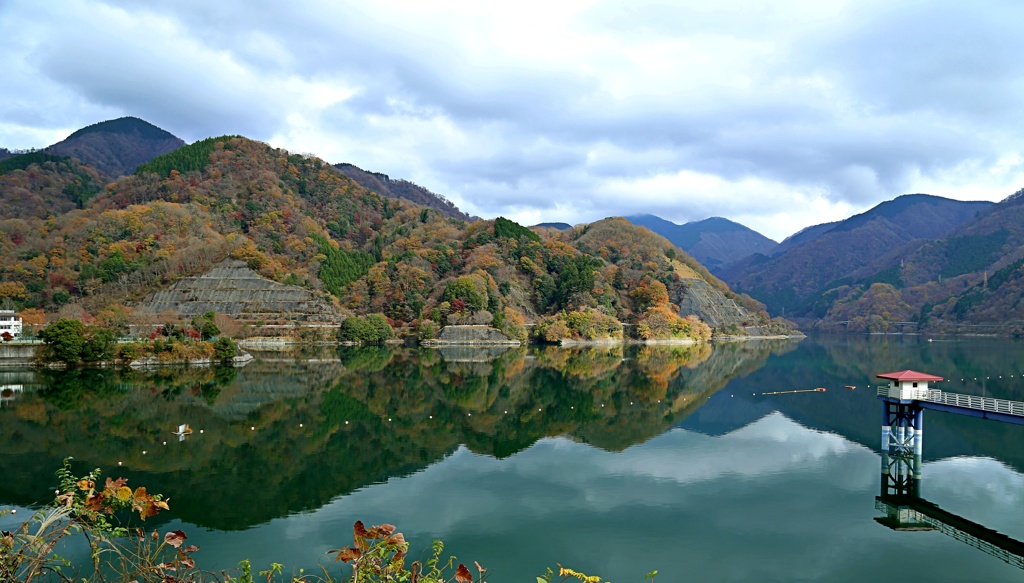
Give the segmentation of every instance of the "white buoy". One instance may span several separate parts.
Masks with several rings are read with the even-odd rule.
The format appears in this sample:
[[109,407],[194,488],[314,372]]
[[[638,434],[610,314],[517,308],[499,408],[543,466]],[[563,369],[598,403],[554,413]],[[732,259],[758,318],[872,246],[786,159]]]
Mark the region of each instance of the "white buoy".
[[251,430],[253,430],[256,428],[253,426],[251,426]]
[[148,452],[145,450],[143,450],[142,453],[144,455]]
[[200,430],[201,435],[203,432],[203,430]]
[[120,465],[121,467],[122,463],[120,460],[118,463],[119,467]]
[[346,420],[345,423],[347,426],[349,423],[349,421]]
[[304,426],[301,422],[299,426],[301,428]]
[[161,443],[165,446],[168,444],[166,443],[168,442],[164,441]]

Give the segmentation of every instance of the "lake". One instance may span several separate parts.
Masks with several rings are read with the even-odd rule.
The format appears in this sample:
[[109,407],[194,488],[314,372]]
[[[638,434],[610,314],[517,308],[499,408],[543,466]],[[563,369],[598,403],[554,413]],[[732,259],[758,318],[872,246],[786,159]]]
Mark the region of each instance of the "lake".
[[[373,348],[263,353],[245,369],[169,369],[152,372],[0,370],[0,385],[15,386],[0,408],[0,507],[18,508],[18,519],[52,499],[56,470],[67,455],[81,474],[95,467],[170,497],[170,509],[144,526],[186,531],[200,567],[227,570],[250,557],[256,570],[278,561],[289,572],[322,564],[341,575],[325,552],[351,543],[353,522],[394,523],[411,543],[410,558],[425,558],[434,538],[467,566],[479,561],[493,583],[528,581],[559,564],[618,583],[639,582],[655,568],[658,581],[708,581],[1021,580],[1024,571],[956,539],[946,530],[894,530],[880,523],[880,410],[874,374],[909,368],[943,376],[942,390],[1024,401],[1024,343],[1006,339],[842,336],[675,347],[522,348],[509,350]],[[927,410],[920,496],[943,510],[1016,539],[1024,539],[1024,427]],[[182,442],[171,432],[183,422],[195,432]],[[10,516],[0,519],[0,529],[15,524]]]

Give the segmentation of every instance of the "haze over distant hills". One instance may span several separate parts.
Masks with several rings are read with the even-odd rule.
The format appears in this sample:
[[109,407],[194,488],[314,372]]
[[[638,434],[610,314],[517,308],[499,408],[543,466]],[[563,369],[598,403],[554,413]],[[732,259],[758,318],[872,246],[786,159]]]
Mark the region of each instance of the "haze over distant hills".
[[632,223],[649,229],[665,237],[716,273],[721,267],[756,253],[768,254],[776,247],[778,243],[743,225],[721,217],[713,217],[680,225],[671,222],[651,214],[644,214],[625,217]]
[[43,149],[47,153],[74,158],[80,162],[93,166],[113,179],[133,172],[138,165],[146,162],[159,155],[173,151],[186,144],[183,140],[164,130],[135,117],[123,117],[87,126],[73,133],[64,140]]

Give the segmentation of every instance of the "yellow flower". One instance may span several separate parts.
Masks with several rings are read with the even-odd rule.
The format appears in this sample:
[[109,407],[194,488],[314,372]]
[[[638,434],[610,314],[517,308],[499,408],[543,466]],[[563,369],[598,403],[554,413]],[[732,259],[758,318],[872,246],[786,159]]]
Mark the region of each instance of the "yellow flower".
[[131,499],[132,495],[132,489],[126,486],[122,486],[116,490],[115,495],[118,500],[123,501],[127,501]]

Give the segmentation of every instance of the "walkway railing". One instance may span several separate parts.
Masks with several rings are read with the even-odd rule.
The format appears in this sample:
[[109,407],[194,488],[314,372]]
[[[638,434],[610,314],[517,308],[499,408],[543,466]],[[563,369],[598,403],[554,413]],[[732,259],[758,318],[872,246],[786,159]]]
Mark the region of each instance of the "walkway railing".
[[[900,519],[919,524],[925,524],[952,538],[1000,559],[1009,564],[1024,570],[1024,558],[1016,554],[946,523],[925,514],[915,509],[907,508],[900,508],[905,514]],[[892,512],[889,504],[880,500],[876,500],[876,509],[884,513]]]
[[[937,389],[930,389],[914,395],[916,399],[970,409],[1014,415],[1024,416],[1024,402],[1013,401],[979,396],[945,392]],[[877,386],[877,394],[881,396],[889,396],[889,386]]]
[[944,392],[940,390],[933,389],[928,391],[927,401],[940,403],[948,405],[977,410],[1024,416],[1024,402],[1020,402],[979,396]]

